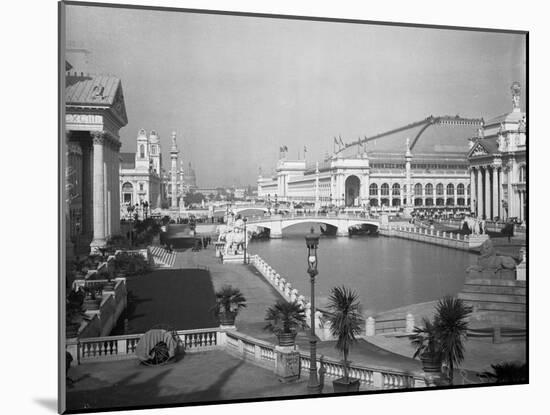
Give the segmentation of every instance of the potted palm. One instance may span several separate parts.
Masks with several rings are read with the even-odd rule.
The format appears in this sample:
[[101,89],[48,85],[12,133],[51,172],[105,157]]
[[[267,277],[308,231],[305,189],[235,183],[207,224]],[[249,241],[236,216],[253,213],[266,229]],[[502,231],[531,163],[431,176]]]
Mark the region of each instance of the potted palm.
[[466,340],[468,325],[468,318],[472,311],[472,307],[466,305],[463,300],[450,296],[446,296],[439,300],[436,309],[435,323],[442,360],[448,366],[448,377],[451,385],[453,381],[454,368],[459,366],[464,359],[464,341]]
[[424,328],[415,327],[414,333],[410,338],[412,343],[416,348],[413,358],[420,357],[425,372],[440,372],[442,362],[448,366],[448,380],[452,385],[454,370],[464,359],[464,342],[466,338],[468,324],[467,319],[473,308],[466,305],[463,300],[449,296],[445,296],[438,301],[433,321],[423,318]]
[[423,327],[414,327],[414,334],[410,336],[411,343],[415,348],[415,352],[412,358],[420,358],[424,372],[431,373],[437,373],[441,372],[441,368],[442,362],[440,345],[435,323],[426,318],[423,318]]
[[492,373],[487,371],[479,375],[480,376],[494,383],[501,384],[509,384],[524,383],[528,382],[528,365],[524,362],[503,362],[496,364],[491,364]]
[[363,320],[360,310],[360,304],[357,293],[342,286],[333,288],[329,296],[329,308],[331,312],[326,319],[330,324],[331,334],[337,338],[336,347],[342,354],[344,370],[344,376],[333,381],[334,392],[350,392],[359,390],[360,380],[349,377],[349,363],[348,358],[350,347],[357,341],[357,337],[360,333]]
[[267,309],[265,319],[268,323],[263,329],[270,331],[276,335],[280,346],[294,346],[297,333],[298,330],[304,328],[306,324],[306,317],[305,312],[302,306],[296,302],[288,302],[283,300],[279,300],[273,305]]
[[246,299],[238,288],[233,287],[230,285],[223,285],[220,290],[215,293],[216,297],[216,303],[214,307],[214,312],[219,319],[222,326],[234,326],[236,317],[240,310],[246,306]]

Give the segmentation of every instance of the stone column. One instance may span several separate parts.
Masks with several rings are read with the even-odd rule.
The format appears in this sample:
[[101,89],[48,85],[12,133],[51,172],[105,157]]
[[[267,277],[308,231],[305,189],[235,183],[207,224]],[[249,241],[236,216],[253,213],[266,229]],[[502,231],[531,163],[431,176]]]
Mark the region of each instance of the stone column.
[[102,247],[106,244],[105,235],[105,205],[104,160],[104,143],[105,139],[103,133],[95,131],[91,133],[93,144],[93,239],[91,244],[92,252],[97,251],[97,247]]
[[[458,206],[458,183],[453,183],[453,187],[454,191],[453,195],[454,197],[454,205],[455,207]],[[464,203],[466,206],[467,197],[465,194],[465,203]],[[465,191],[467,194],[467,183],[465,186]]]
[[508,216],[511,217],[518,216],[515,214],[514,201],[513,191],[512,184],[512,176],[513,178],[512,169],[512,161],[511,159],[508,163],[507,168],[507,185],[508,193],[507,197],[508,209]]
[[500,216],[498,206],[499,208],[499,202],[498,181],[498,168],[497,166],[493,166],[493,171],[492,169],[493,177],[492,195],[493,199],[493,217],[496,216]]
[[481,217],[483,213],[483,207],[484,201],[483,194],[482,173],[482,171],[480,167],[477,170],[477,192],[476,196],[477,206],[476,217]]
[[490,173],[488,165],[485,169],[485,200],[484,204],[485,208],[485,215],[486,219],[490,219],[491,215],[491,192]]
[[503,220],[507,219],[507,216],[505,211],[503,207],[503,168],[502,165],[499,169],[499,215]]
[[[471,212],[475,212],[475,205],[476,197],[474,197],[475,193],[475,188],[476,184],[475,179],[475,170],[474,168],[470,168],[470,210]],[[466,198],[468,197],[467,192],[467,186],[465,186],[465,192],[464,197]],[[455,190],[455,194],[457,194],[457,190]]]

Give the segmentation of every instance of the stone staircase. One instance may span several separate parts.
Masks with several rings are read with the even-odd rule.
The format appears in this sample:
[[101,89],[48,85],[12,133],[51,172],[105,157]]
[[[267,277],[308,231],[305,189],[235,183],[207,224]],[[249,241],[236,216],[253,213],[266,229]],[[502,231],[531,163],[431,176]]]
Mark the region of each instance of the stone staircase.
[[151,246],[150,249],[151,254],[152,254],[155,266],[159,268],[172,268],[176,260],[176,252],[170,252],[163,248],[158,246]]
[[457,296],[475,309],[469,322],[471,327],[526,327],[526,281],[494,279],[467,279],[462,290]]

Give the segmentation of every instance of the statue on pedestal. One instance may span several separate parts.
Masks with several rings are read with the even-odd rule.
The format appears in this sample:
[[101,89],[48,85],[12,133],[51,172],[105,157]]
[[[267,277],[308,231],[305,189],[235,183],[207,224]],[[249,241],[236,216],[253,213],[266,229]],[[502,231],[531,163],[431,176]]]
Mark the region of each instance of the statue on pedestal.
[[497,255],[496,251],[491,240],[487,239],[481,246],[480,254],[477,261],[477,264],[468,267],[466,271],[469,279],[499,279],[514,280],[515,278],[516,261],[512,257]]

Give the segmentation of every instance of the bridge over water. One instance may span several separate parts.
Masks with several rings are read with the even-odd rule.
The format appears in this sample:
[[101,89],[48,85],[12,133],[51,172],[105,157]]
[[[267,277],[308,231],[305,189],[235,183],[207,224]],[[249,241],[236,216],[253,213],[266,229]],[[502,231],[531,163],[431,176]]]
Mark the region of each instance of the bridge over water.
[[271,238],[281,238],[284,229],[294,225],[305,223],[315,223],[332,226],[336,229],[336,236],[349,236],[349,228],[362,225],[372,225],[377,231],[380,226],[380,221],[375,219],[362,217],[358,215],[337,215],[304,214],[302,215],[273,215],[268,217],[258,218],[251,218],[247,223],[254,226],[269,229]]

